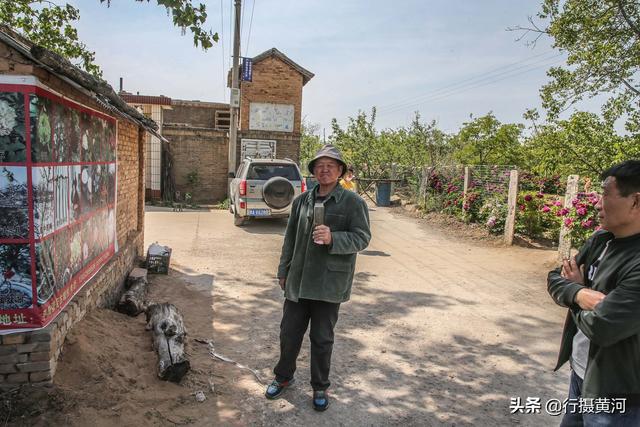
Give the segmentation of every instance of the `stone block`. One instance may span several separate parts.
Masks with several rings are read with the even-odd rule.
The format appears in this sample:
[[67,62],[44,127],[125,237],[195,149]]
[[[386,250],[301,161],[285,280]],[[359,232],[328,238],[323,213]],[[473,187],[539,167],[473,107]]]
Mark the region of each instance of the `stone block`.
[[0,345],[0,356],[4,356],[18,352],[17,351],[17,346],[15,345]]
[[45,362],[35,362],[19,363],[16,365],[19,372],[28,372],[26,373],[45,371],[49,371],[51,367],[50,360]]
[[15,364],[1,364],[0,367],[0,374],[9,374],[18,372],[17,367],[16,368]]
[[17,345],[17,352],[21,354],[24,353],[29,353],[33,352],[35,348],[40,344],[36,342],[36,343],[23,344]]
[[51,340],[51,327],[47,327],[47,328],[40,330],[31,332],[29,340],[31,342],[47,342]]
[[29,380],[29,374],[27,373],[13,373],[15,374],[10,374],[6,376],[6,382],[9,383],[16,384],[27,383]]
[[47,372],[45,371],[43,372],[33,372],[29,374],[29,381],[33,383],[38,382],[46,381],[50,381],[52,378],[51,372]]
[[51,342],[38,342],[40,343],[36,343],[36,344],[32,351],[34,352],[49,351],[50,351],[52,344]]
[[21,344],[25,343],[26,339],[26,337],[24,333],[19,333],[17,334],[13,334],[5,335],[4,334],[2,343],[3,345],[14,344]]
[[30,354],[29,357],[29,361],[31,362],[35,362],[48,361],[51,359],[51,355],[49,351],[45,352],[35,352]]
[[14,354],[9,354],[4,356],[0,356],[0,364],[14,364],[19,362],[19,355],[16,353],[12,353]]

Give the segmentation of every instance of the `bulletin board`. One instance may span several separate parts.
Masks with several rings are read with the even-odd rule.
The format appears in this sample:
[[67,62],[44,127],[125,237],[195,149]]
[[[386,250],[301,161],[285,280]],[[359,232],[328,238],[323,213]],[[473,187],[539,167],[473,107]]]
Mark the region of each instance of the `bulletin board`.
[[249,130],[277,131],[286,132],[293,132],[294,118],[294,105],[251,102],[249,114]]
[[43,86],[33,77],[22,78],[28,83],[20,84],[20,79],[13,76],[0,76],[0,334],[17,329],[31,329],[45,327],[66,305],[71,299],[116,252],[116,197],[117,191],[116,136],[117,122],[113,117],[79,104]]

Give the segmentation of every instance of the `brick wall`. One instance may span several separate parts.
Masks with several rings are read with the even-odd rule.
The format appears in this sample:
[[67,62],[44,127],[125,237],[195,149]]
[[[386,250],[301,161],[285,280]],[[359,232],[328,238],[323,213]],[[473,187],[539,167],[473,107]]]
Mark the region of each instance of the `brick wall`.
[[[227,187],[228,139],[226,132],[212,129],[197,128],[180,126],[174,126],[165,124],[162,135],[170,141],[169,146],[173,158],[172,171],[175,181],[176,191],[180,191],[183,195],[187,192],[191,193],[193,201],[199,203],[213,203],[221,201],[226,197]],[[199,183],[196,188],[192,188],[187,179],[187,175],[194,171],[198,173]]]
[[163,120],[165,124],[188,124],[195,127],[215,128],[215,110],[229,111],[229,104],[194,101],[176,100],[172,100],[172,108],[164,111]]
[[[49,383],[55,373],[57,361],[67,333],[91,308],[112,306],[120,293],[128,272],[132,269],[137,256],[143,254],[144,202],[144,160],[143,130],[133,123],[118,120],[117,156],[118,166],[117,186],[117,236],[120,250],[74,297],[61,313],[47,327],[37,331],[0,336],[0,389],[24,383]],[[0,74],[34,75],[46,86],[74,101],[108,114],[88,96],[47,71],[32,65],[27,58],[0,42]]]
[[144,222],[144,167],[143,163],[144,135],[135,124],[118,120],[117,169],[117,206],[116,210],[117,220],[117,237],[119,242],[126,241],[130,231],[143,230]]
[[271,56],[253,65],[253,82],[241,81],[240,130],[249,130],[249,110],[251,102],[285,104],[294,105],[294,125],[293,134],[300,135],[303,76],[292,67],[279,59]]

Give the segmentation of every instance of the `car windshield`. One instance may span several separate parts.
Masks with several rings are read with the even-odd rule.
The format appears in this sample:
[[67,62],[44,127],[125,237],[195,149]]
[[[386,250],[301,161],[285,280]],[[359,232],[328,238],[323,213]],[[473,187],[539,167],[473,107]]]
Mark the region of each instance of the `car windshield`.
[[291,164],[252,164],[247,172],[247,180],[267,180],[273,177],[283,177],[292,181],[301,180],[297,168]]

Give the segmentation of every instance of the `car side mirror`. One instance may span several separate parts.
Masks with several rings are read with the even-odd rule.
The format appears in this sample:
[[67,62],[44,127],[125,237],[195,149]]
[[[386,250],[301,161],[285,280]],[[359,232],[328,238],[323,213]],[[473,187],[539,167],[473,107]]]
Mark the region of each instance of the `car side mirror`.
[[229,178],[235,178],[236,176],[235,177],[235,172],[229,172],[228,175]]

